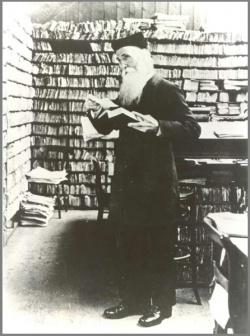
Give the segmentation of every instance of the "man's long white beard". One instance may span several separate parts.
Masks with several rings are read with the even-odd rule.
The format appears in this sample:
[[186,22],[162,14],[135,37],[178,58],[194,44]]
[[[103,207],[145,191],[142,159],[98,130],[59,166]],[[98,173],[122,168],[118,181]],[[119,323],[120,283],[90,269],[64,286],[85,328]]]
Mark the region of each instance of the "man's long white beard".
[[128,108],[129,107],[133,104],[138,104],[140,100],[142,93],[144,87],[148,79],[143,73],[143,75],[139,72],[131,68],[131,72],[129,72],[123,76],[121,87],[120,86],[119,98],[121,105]]

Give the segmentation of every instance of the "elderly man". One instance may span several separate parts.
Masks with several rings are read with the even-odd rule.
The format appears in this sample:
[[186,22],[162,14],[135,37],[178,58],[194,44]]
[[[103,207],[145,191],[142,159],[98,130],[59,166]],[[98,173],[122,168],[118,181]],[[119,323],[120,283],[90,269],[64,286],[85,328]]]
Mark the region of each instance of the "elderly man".
[[[146,327],[157,325],[172,315],[172,306],[176,304],[175,291],[175,267],[173,257],[173,249],[175,237],[175,220],[178,214],[179,206],[179,196],[176,170],[172,147],[172,141],[178,140],[184,142],[188,139],[197,139],[200,134],[200,127],[192,115],[185,101],[181,91],[177,86],[155,74],[152,59],[142,33],[137,33],[125,38],[113,41],[112,46],[116,53],[122,72],[122,81],[118,99],[114,102],[141,117],[139,122],[132,122],[120,129],[120,136],[116,143],[115,162],[115,169],[113,181],[109,218],[117,229],[122,270],[121,276],[125,281],[121,295],[123,299],[120,305],[105,310],[104,317],[112,319],[122,318],[134,314],[144,315],[139,319],[139,325]],[[107,134],[112,131],[111,123],[106,119],[101,120],[96,117],[101,111],[100,106],[93,101],[87,100],[85,107],[94,126],[100,133]]]

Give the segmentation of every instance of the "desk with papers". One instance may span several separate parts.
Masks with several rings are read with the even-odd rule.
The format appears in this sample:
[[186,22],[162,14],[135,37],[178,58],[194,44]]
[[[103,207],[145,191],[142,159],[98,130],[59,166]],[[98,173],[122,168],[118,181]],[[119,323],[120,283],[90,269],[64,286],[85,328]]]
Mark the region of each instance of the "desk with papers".
[[[199,123],[201,127],[201,135],[199,139],[186,141],[175,142],[173,145],[175,156],[177,158],[225,158],[246,159],[248,156],[248,140],[247,136],[248,126],[248,121],[243,121],[225,122],[203,122]],[[222,137],[218,137],[214,134],[222,134]]]

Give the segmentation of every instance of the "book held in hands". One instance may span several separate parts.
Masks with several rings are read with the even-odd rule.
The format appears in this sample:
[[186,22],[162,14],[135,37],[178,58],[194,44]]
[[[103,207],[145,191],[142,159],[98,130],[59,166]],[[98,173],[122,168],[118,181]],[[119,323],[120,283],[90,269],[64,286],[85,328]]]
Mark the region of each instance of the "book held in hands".
[[129,124],[127,123],[140,121],[140,118],[135,115],[134,113],[129,111],[122,107],[120,107],[108,98],[103,98],[101,99],[92,95],[88,95],[87,99],[90,100],[98,105],[102,108],[102,110],[97,116],[97,117],[92,114],[94,113],[91,114],[93,118],[101,119],[105,119],[109,122],[110,122],[113,128],[115,129],[119,129]]
[[141,120],[132,112],[128,111],[125,109],[121,107],[119,107],[113,110],[105,110],[98,115],[97,118],[100,119],[106,119],[111,123],[113,128],[115,129],[119,129],[125,126],[129,123],[132,122],[137,122]]
[[83,130],[83,137],[85,142],[95,139],[115,139],[119,137],[119,129],[124,126],[131,122],[135,122],[140,121],[140,118],[136,116],[133,112],[128,111],[124,108],[120,107],[108,98],[103,98],[101,99],[92,95],[88,95],[87,100],[90,100],[98,105],[103,109],[96,117],[93,111],[90,112],[93,119],[98,119],[102,120],[106,122],[110,122],[114,130],[107,135],[100,134],[95,128],[89,118],[86,116],[81,117],[81,122]]

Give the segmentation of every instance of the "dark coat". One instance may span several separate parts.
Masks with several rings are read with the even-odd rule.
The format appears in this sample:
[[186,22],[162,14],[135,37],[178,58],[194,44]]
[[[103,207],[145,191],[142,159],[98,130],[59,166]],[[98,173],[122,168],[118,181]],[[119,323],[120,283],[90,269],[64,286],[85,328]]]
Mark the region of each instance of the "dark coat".
[[[183,142],[189,138],[198,138],[201,130],[191,113],[185,101],[181,90],[173,84],[155,74],[147,83],[144,87],[140,102],[137,106],[130,107],[133,110],[145,114],[149,114],[159,121],[161,135],[156,136],[155,134],[149,132],[145,133],[126,127],[120,130],[120,136],[115,145],[115,170],[113,179],[110,212],[109,218],[114,223],[123,225],[152,226],[163,226],[170,225],[176,216],[179,203],[179,198],[178,183],[175,164],[172,147],[172,140],[178,139]],[[107,135],[111,130],[108,125],[92,119],[92,123],[99,132]]]

